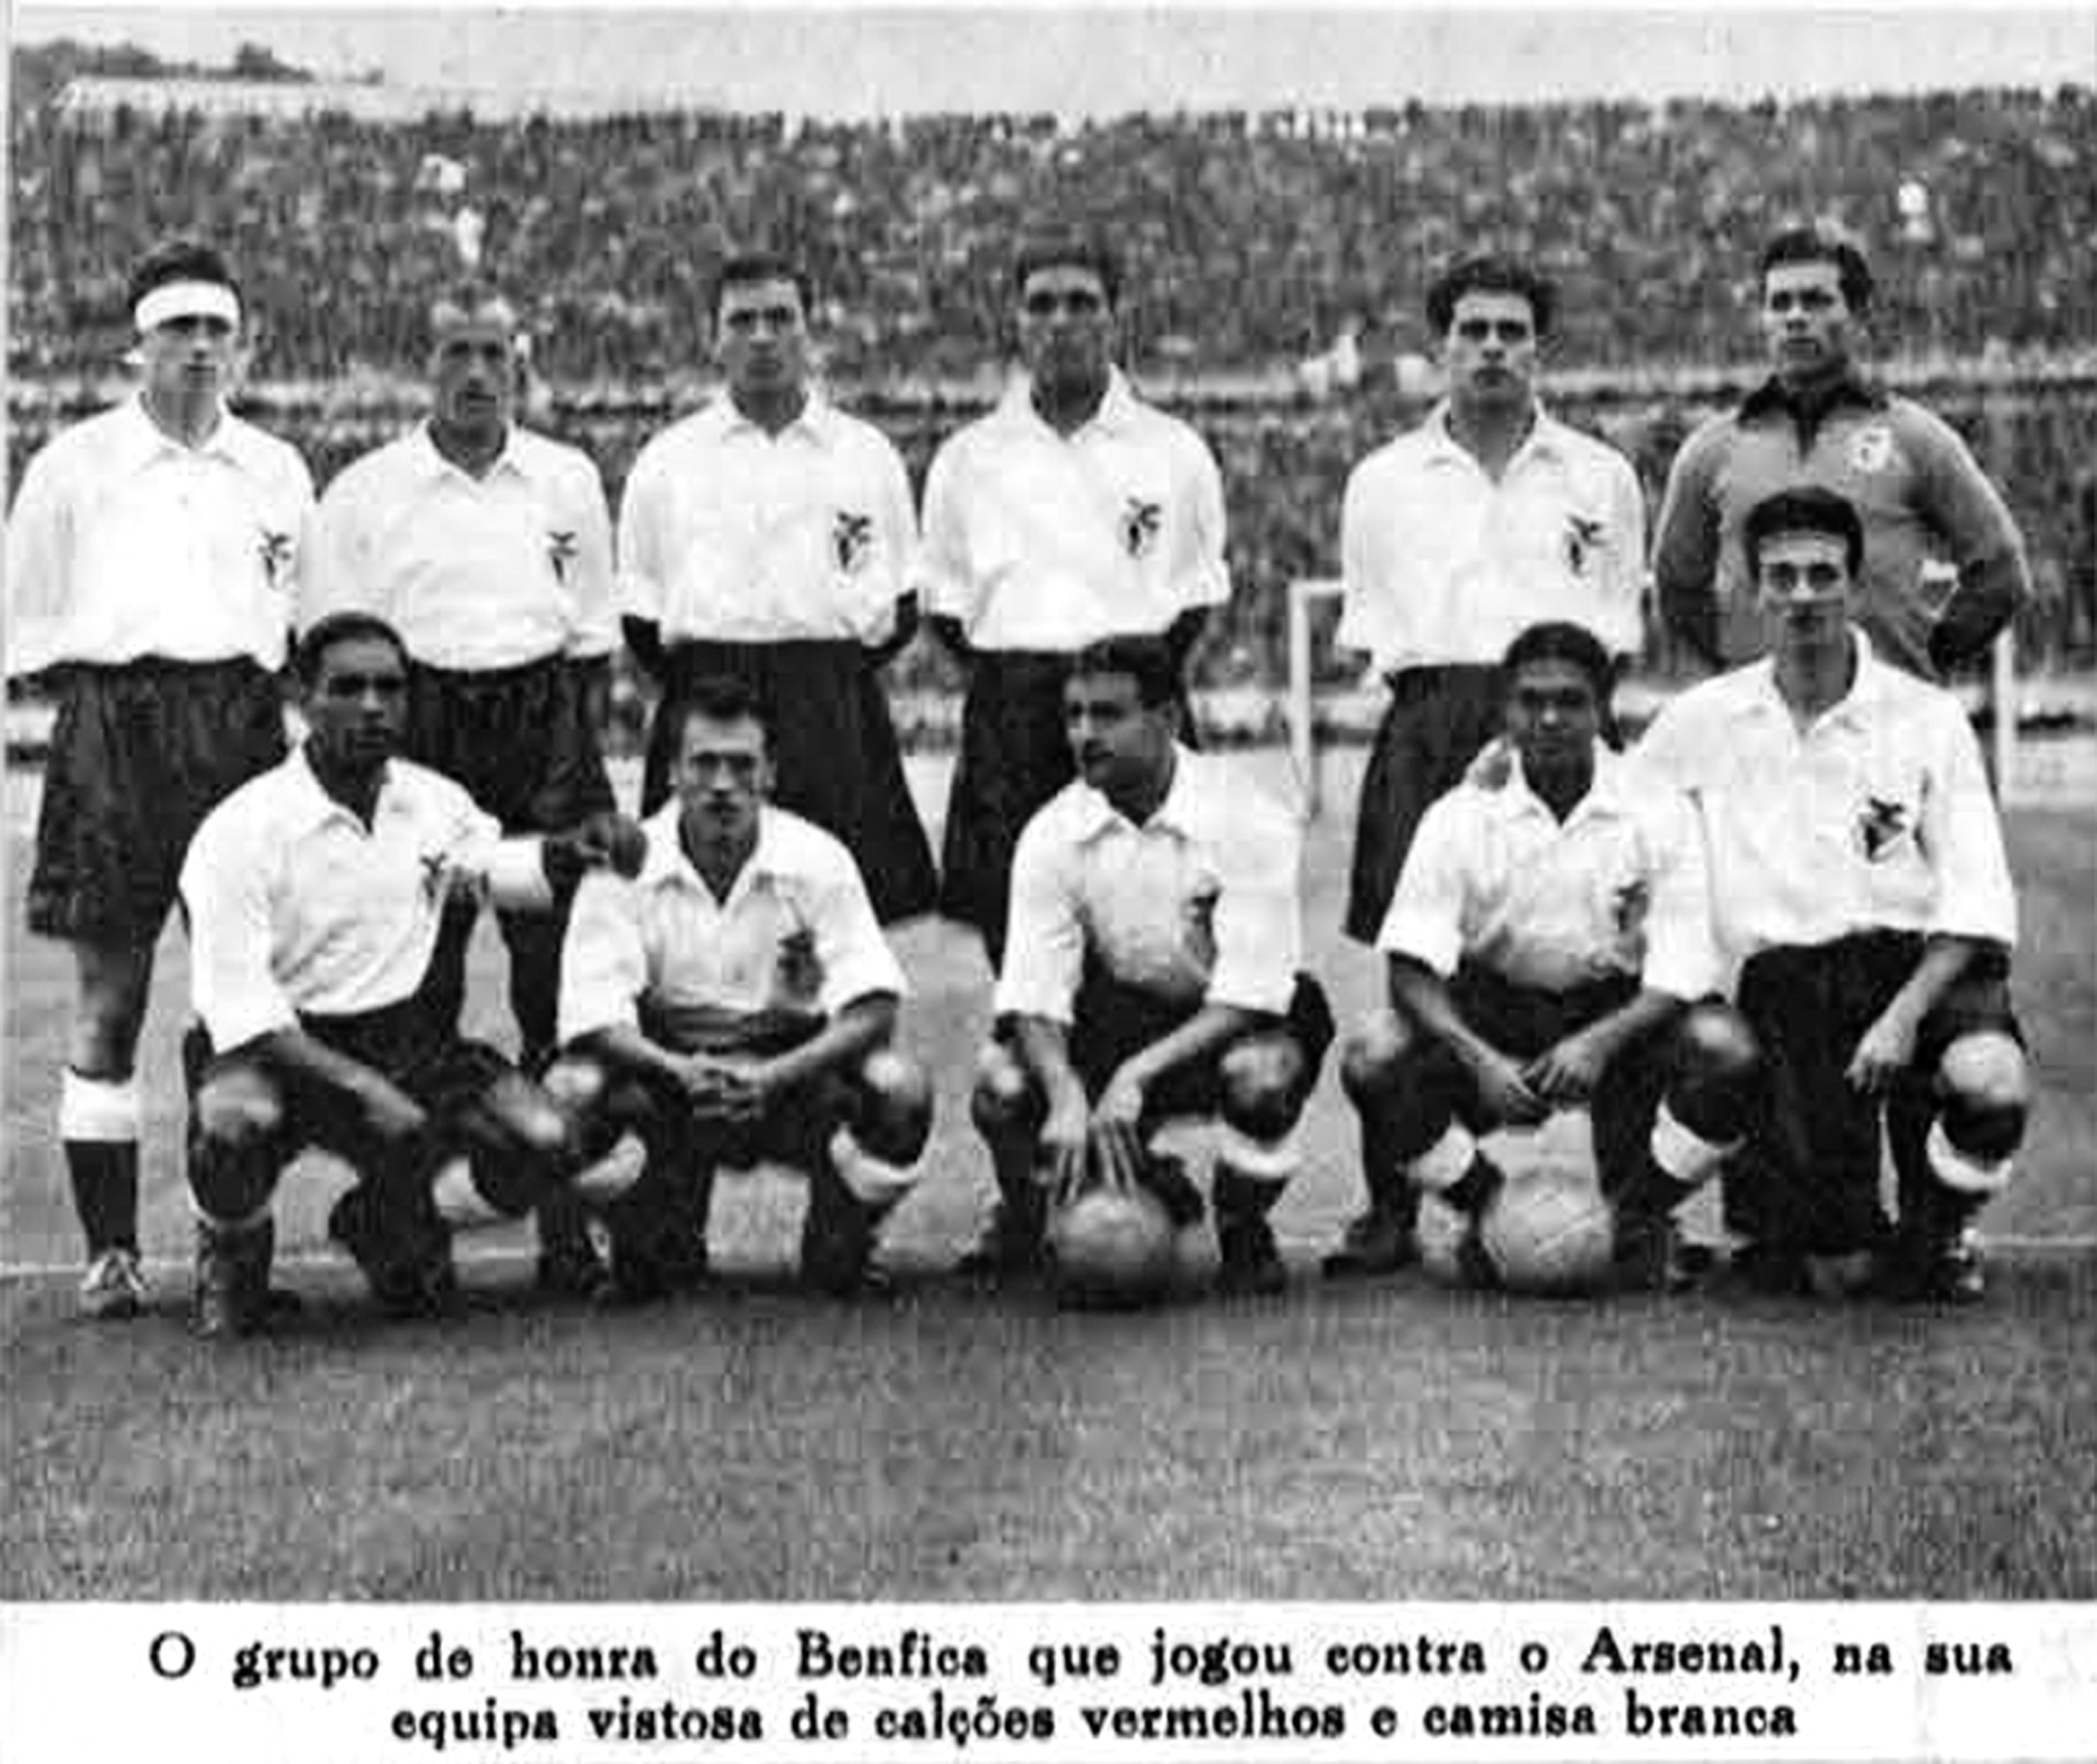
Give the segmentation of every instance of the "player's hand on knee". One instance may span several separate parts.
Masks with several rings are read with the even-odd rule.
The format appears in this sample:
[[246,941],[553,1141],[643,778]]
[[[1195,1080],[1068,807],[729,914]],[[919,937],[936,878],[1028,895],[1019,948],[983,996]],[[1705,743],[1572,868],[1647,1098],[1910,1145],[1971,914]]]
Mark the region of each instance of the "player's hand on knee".
[[1091,1150],[1103,1182],[1117,1189],[1132,1190],[1137,1186],[1144,1158],[1142,1142],[1133,1121],[1103,1118],[1095,1111],[1090,1135]]
[[1516,1062],[1495,1052],[1487,1052],[1474,1063],[1473,1075],[1481,1105],[1489,1118],[1496,1124],[1513,1126],[1540,1125],[1552,1112],[1552,1105],[1538,1093]]
[[1145,1089],[1141,1080],[1130,1075],[1125,1066],[1115,1073],[1094,1105],[1092,1113],[1094,1124],[1110,1123],[1125,1126],[1133,1131],[1142,1116],[1145,1102]]
[[1060,1200],[1069,1198],[1084,1180],[1090,1135],[1090,1113],[1081,1095],[1050,1109],[1041,1129],[1037,1144],[1039,1168],[1052,1194]]
[[1530,1090],[1541,1099],[1559,1108],[1587,1103],[1597,1086],[1607,1060],[1608,1050],[1603,1042],[1585,1030],[1565,1038],[1523,1067],[1521,1075]]
[[1844,1074],[1851,1087],[1867,1095],[1881,1095],[1913,1061],[1918,1024],[1897,1006],[1885,1011],[1867,1030],[1858,1043]]
[[374,1075],[360,1090],[356,1098],[364,1126],[372,1135],[388,1144],[408,1144],[427,1133],[429,1124],[427,1112],[400,1089]]

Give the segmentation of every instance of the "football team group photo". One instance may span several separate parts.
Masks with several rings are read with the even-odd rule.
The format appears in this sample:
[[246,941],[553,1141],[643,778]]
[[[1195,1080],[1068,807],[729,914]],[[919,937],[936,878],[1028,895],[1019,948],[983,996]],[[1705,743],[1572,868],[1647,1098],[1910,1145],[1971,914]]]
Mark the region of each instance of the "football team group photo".
[[5,656],[9,686],[6,1144],[0,1302],[10,1411],[7,1597],[2084,1596],[2097,1594],[2089,1328],[2097,1313],[2097,69],[2031,87],[1740,99],[1407,100],[1358,109],[782,117],[761,99],[574,109],[321,78],[251,41],[229,69],[52,32],[15,44]]

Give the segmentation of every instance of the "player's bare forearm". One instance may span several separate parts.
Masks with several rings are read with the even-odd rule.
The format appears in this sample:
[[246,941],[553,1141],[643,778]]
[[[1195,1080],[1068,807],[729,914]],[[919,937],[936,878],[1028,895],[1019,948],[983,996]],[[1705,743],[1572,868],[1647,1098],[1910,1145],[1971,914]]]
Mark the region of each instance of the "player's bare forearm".
[[428,1118],[420,1105],[377,1070],[331,1047],[302,1028],[286,1027],[270,1033],[247,1044],[244,1052],[279,1071],[294,1074],[354,1098],[367,1125],[386,1138],[399,1138],[419,1131]]
[[1961,936],[1941,934],[1929,936],[1917,965],[1881,1015],[1895,1015],[1911,1025],[1918,1025],[1983,951],[1992,946],[1982,940]]
[[1601,1049],[1605,1061],[1638,1040],[1669,1023],[1686,1008],[1685,1001],[1669,993],[1645,988],[1621,1007],[1598,1020],[1586,1032]]
[[768,1096],[785,1095],[835,1070],[848,1070],[893,1039],[897,1014],[897,1002],[892,995],[876,994],[851,1001],[832,1016],[815,1035],[789,1051],[762,1061],[759,1069],[761,1087]]
[[1604,1072],[1627,1047],[1667,1024],[1685,1007],[1682,999],[1647,988],[1621,1007],[1559,1041],[1523,1068],[1523,1077],[1541,1097],[1559,1106],[1570,1106],[1589,1100]]
[[1450,1048],[1467,1065],[1474,1067],[1503,1055],[1463,1021],[1443,978],[1424,964],[1395,954],[1388,960],[1388,994],[1393,1008],[1422,1034]]
[[1116,1079],[1146,1089],[1176,1070],[1200,1060],[1260,1025],[1277,1020],[1270,1015],[1228,1005],[1206,1004],[1190,1019],[1133,1055],[1117,1071]]
[[1067,1029],[1063,1024],[1045,1017],[1023,1015],[1015,1019],[1014,1032],[1024,1062],[1042,1088],[1050,1116],[1075,1108],[1089,1116],[1083,1086],[1070,1058]]
[[678,1094],[684,1089],[685,1060],[679,1053],[653,1041],[635,1026],[621,1024],[603,1027],[576,1039],[574,1051],[602,1064],[612,1074],[636,1079],[650,1089],[665,1094]]

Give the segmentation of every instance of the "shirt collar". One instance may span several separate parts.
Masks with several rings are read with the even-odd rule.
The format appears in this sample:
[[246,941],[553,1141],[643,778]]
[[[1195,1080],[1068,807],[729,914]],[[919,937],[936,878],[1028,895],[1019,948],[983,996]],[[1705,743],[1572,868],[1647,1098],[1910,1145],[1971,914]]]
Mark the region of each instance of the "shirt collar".
[[777,817],[767,809],[760,809],[757,843],[731,887],[727,902],[718,902],[684,850],[680,834],[681,804],[675,796],[643,824],[648,840],[648,850],[636,882],[645,889],[671,885],[694,889],[711,902],[726,907],[761,879],[777,877],[781,873]]
[[1031,378],[1024,372],[1014,374],[1000,402],[1007,416],[1059,439],[1074,439],[1093,429],[1112,435],[1124,429],[1140,415],[1140,403],[1122,369],[1110,363],[1107,388],[1097,410],[1067,437],[1043,418],[1033,404]]
[[[1864,631],[1853,623],[1850,629],[1857,665],[1848,692],[1816,719],[1816,723],[1835,721],[1853,727],[1862,725],[1867,714],[1883,694],[1888,672]],[[1752,692],[1750,702],[1752,709],[1790,720],[1793,712],[1776,684],[1774,656],[1766,656],[1752,665]]]
[[1868,410],[1881,410],[1887,403],[1886,392],[1861,377],[1853,367],[1833,384],[1825,400],[1811,411],[1793,399],[1778,376],[1771,375],[1745,397],[1739,409],[1743,418],[1752,419],[1776,413],[1798,418],[1810,414],[1819,419],[1845,406]]
[[823,448],[831,446],[837,433],[837,411],[813,382],[807,384],[803,409],[775,437],[740,410],[731,394],[724,389],[709,407],[722,436],[752,435],[775,439],[799,436]]
[[[1140,830],[1168,829],[1191,836],[1196,831],[1205,807],[1204,779],[1200,759],[1186,748],[1174,743],[1174,775],[1164,797]],[[1110,803],[1104,794],[1081,779],[1079,786],[1081,811],[1077,837],[1080,843],[1090,843],[1113,828],[1137,826]]]
[[126,422],[122,442],[133,464],[142,464],[163,454],[185,456],[221,458],[238,464],[247,458],[246,427],[222,400],[218,419],[210,436],[199,446],[192,448],[163,430],[147,411],[143,390],[118,407]]
[[[1631,797],[1623,758],[1599,740],[1595,743],[1594,768],[1589,789],[1561,824],[1568,827],[1585,819],[1596,817],[1623,818],[1631,812]],[[1515,755],[1507,786],[1499,791],[1485,793],[1502,817],[1510,821],[1533,813],[1556,821],[1557,817],[1529,784],[1519,757]]]
[[520,431],[514,423],[508,427],[502,448],[480,481],[444,455],[436,446],[428,421],[418,426],[411,441],[419,472],[427,478],[457,476],[478,482],[502,473],[528,478],[531,475],[520,446]]
[[[1533,403],[1534,418],[1530,430],[1509,461],[1509,467],[1528,457],[1562,461],[1566,455],[1566,439],[1570,431],[1550,415],[1540,399]],[[1430,462],[1477,466],[1477,458],[1455,437],[1450,427],[1451,403],[1445,398],[1434,407],[1423,423]]]
[[[328,793],[311,767],[306,740],[301,740],[283,763],[293,815],[290,836],[297,839],[333,821],[344,820],[360,827],[364,825],[353,810]],[[373,825],[400,800],[404,777],[398,761],[389,761],[373,803]]]

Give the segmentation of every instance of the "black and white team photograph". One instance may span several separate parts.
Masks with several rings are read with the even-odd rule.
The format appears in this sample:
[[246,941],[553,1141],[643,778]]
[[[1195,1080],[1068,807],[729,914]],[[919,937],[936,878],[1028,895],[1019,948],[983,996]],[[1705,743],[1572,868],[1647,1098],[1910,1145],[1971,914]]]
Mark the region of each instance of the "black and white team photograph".
[[[5,1170],[0,1181],[0,1604],[1157,1603],[2097,1602],[2097,14],[1798,11],[87,9],[14,9],[8,115]],[[1629,1756],[1614,1700],[1598,1731],[1502,1686],[1500,1739],[1522,1756]],[[1704,1705],[1772,1703],[1777,1690],[1678,1677],[1660,1757],[1748,1756]],[[503,1750],[487,1730],[404,1728],[345,1758]],[[1214,1756],[1040,1743],[1016,1705],[983,1756]],[[1287,1722],[1275,1758],[1417,1754]],[[1894,1734],[1873,1757],[1967,1756]]]

